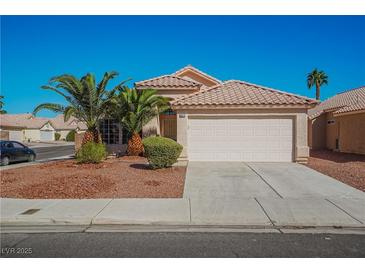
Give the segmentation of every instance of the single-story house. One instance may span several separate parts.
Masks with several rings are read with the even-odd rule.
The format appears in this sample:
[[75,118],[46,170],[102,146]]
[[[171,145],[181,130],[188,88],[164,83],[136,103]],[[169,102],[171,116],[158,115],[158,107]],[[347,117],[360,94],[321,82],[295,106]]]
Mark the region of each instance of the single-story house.
[[309,137],[308,141],[309,145],[312,149],[328,149],[341,152],[365,154],[365,86],[350,90],[340,93],[324,101],[308,112],[309,121],[308,125]]
[[[237,80],[232,80],[223,82],[189,65],[172,74],[157,77],[134,83],[137,90],[156,89],[159,95],[171,98],[171,109],[155,118],[142,129],[143,136],[160,135],[174,139],[184,147],[180,160],[199,161],[242,161],[265,162],[306,162],[309,155],[308,139],[307,132],[308,109],[312,108],[319,102],[309,98]],[[114,149],[124,150],[127,142],[117,122],[107,119],[101,129],[104,142],[110,142],[114,145]]]
[[45,141],[55,141],[55,133],[57,132],[61,134],[61,139],[65,139],[68,132],[72,130],[85,130],[86,128],[84,124],[79,122],[73,118],[66,122],[63,121],[63,115],[59,115],[54,118],[49,118],[35,117],[30,114],[0,114],[0,129],[2,138],[6,138],[10,140],[25,142],[32,141],[30,142]]

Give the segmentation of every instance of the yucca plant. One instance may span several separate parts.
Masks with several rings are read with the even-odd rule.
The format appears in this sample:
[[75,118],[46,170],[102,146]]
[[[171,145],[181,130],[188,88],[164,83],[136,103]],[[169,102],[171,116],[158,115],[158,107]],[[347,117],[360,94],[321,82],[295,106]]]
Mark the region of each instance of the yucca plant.
[[35,115],[41,110],[45,109],[64,114],[64,120],[67,121],[72,116],[85,123],[87,127],[87,130],[83,138],[82,144],[89,142],[101,143],[101,140],[98,128],[99,121],[103,118],[109,109],[112,100],[117,90],[121,89],[127,80],[120,83],[115,87],[109,91],[106,89],[109,81],[119,75],[117,72],[111,71],[113,72],[106,72],[102,80],[97,85],[94,75],[89,73],[79,79],[72,75],[65,74],[51,78],[48,85],[42,86],[42,89],[50,90],[62,96],[66,100],[67,105],[52,103],[44,103],[39,105],[34,109],[33,114]]
[[312,88],[315,84],[316,88],[316,99],[319,100],[320,98],[320,87],[324,84],[328,84],[328,77],[324,71],[319,71],[316,69],[315,68],[312,72],[308,73],[307,78],[307,83],[308,89]]
[[127,154],[131,156],[137,156],[143,154],[143,143],[140,134],[144,125],[145,125],[155,117],[169,108],[169,100],[168,98],[156,95],[157,90],[150,89],[141,91],[134,88],[123,87],[115,97],[113,111],[113,115],[120,123],[125,130],[129,133],[129,137],[127,149]]

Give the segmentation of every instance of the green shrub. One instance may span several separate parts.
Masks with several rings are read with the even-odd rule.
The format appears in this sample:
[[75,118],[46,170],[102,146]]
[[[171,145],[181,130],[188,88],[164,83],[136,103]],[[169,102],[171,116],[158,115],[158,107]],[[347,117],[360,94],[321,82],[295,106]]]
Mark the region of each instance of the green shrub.
[[56,132],[55,135],[55,139],[56,141],[60,139],[61,135],[61,134]]
[[172,165],[177,162],[177,160],[180,155],[183,148],[180,144],[171,139],[163,137],[148,137],[143,140],[143,143],[145,151],[145,155],[147,158],[151,167],[155,169],[168,167]]
[[76,132],[75,130],[71,130],[66,136],[66,141],[70,142],[74,142],[75,140],[75,136]]
[[78,150],[78,151],[76,155],[76,159],[78,163],[99,163],[105,159],[107,155],[107,153],[105,145],[101,143],[97,143],[89,142],[85,144]]

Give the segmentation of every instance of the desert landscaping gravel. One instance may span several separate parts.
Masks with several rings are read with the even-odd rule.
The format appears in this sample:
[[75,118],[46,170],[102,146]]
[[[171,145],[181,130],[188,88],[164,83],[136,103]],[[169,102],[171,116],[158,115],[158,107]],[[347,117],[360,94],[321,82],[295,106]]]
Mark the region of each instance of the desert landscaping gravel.
[[156,170],[151,170],[148,166],[146,159],[141,157],[123,157],[121,158],[109,159],[99,164],[78,164],[73,160],[67,160],[1,171],[1,186],[0,191],[1,197],[15,198],[40,199],[73,198],[178,198],[182,197],[184,186],[186,167],[174,167]]
[[352,154],[346,153],[335,152],[327,150],[320,150],[316,151],[311,151],[310,157],[307,165],[311,168],[345,183],[356,188],[360,190],[365,191],[365,155]]

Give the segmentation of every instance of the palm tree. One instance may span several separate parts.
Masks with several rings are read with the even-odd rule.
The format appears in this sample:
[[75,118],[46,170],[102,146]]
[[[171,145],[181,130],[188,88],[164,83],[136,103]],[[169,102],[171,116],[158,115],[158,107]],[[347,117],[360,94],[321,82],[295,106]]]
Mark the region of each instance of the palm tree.
[[122,88],[126,81],[125,80],[109,91],[106,88],[109,81],[117,76],[118,72],[106,72],[102,80],[97,85],[94,75],[89,73],[79,79],[72,75],[66,74],[51,78],[49,85],[42,86],[43,89],[52,91],[62,96],[66,101],[68,105],[64,105],[53,103],[44,103],[39,105],[34,109],[33,114],[35,115],[41,110],[45,109],[64,114],[64,120],[67,121],[72,116],[85,123],[87,127],[87,130],[83,138],[82,144],[92,141],[96,143],[101,142],[98,126],[99,121],[103,118],[107,111],[114,96],[116,91]]
[[5,114],[8,112],[3,109],[4,103],[3,101],[4,97],[4,96],[0,95],[0,114]]
[[124,129],[128,132],[129,136],[127,150],[127,154],[131,156],[137,156],[143,153],[143,146],[140,134],[144,125],[145,125],[160,113],[166,111],[169,107],[169,98],[156,95],[156,90],[149,89],[141,91],[134,88],[123,87],[118,95],[115,96],[113,116],[118,120]]
[[328,84],[328,77],[325,73],[324,71],[319,71],[316,69],[315,68],[312,72],[308,73],[307,78],[307,85],[309,89],[313,87],[315,84],[316,88],[316,99],[319,100],[320,98],[320,87],[324,84]]

